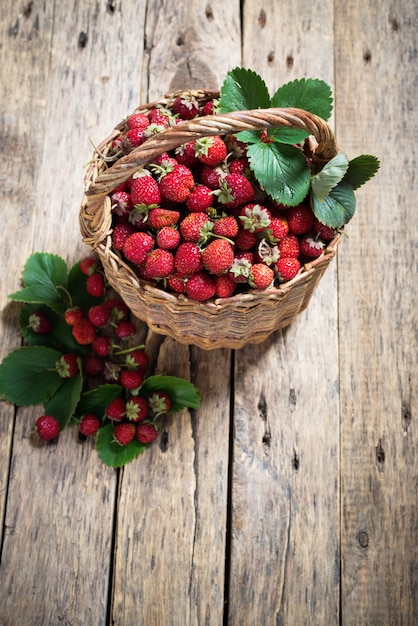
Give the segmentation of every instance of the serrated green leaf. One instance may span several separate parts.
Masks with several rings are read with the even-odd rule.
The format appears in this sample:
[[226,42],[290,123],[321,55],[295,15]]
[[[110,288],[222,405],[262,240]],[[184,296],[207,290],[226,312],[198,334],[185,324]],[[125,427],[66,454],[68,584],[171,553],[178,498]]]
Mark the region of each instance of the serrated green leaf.
[[355,190],[372,178],[377,172],[380,166],[380,161],[374,155],[360,155],[349,162],[348,169],[343,179],[343,182],[347,183]]
[[241,131],[235,135],[238,140],[243,142],[246,143],[256,143],[260,141],[261,141],[261,139],[262,131]]
[[123,388],[117,384],[104,384],[91,390],[82,393],[78,404],[75,410],[75,415],[79,417],[87,413],[92,413],[101,419],[104,415],[106,408],[111,401],[123,395]]
[[292,81],[281,86],[274,94],[271,101],[271,106],[275,107],[284,108],[291,107],[303,109],[317,115],[326,121],[331,115],[333,104],[332,92],[330,86],[323,80],[308,78],[303,78]]
[[175,412],[187,407],[197,409],[200,405],[200,396],[195,386],[190,382],[183,379],[172,376],[156,375],[146,379],[141,387],[141,394],[148,396],[157,391],[163,391],[167,393],[171,401],[171,407],[170,412]]
[[45,414],[54,416],[59,421],[61,431],[65,428],[69,422],[79,401],[83,383],[81,372],[69,379],[63,379],[63,383],[48,401],[44,403],[44,408]]
[[274,132],[274,140],[282,143],[289,144],[299,144],[303,142],[305,138],[309,136],[309,133],[301,129],[283,128],[277,128]]
[[330,192],[343,178],[348,168],[348,158],[344,153],[340,152],[328,162],[325,165],[322,170],[311,179],[311,185],[317,199],[323,201]]
[[66,263],[62,258],[56,255],[48,253],[34,253],[28,259],[24,267],[22,277],[24,288],[9,295],[9,298],[13,300],[28,303],[39,303],[46,304],[55,311],[59,313],[64,311],[66,307],[66,297],[64,289],[67,287],[68,271]]
[[340,182],[337,186],[333,188],[328,196],[322,201],[317,198],[313,192],[312,196],[313,206],[313,211],[318,220],[324,224],[332,228],[339,229],[349,222],[354,215],[356,204],[355,196],[352,187],[344,182]]
[[114,440],[111,424],[107,424],[98,430],[96,438],[96,448],[98,455],[105,465],[115,468],[120,467],[130,462],[142,453],[147,448],[149,444],[140,443],[135,437],[131,443],[126,446],[122,446],[115,441]]
[[[57,314],[45,305],[28,304],[22,308],[19,317],[19,323],[21,332],[25,340],[29,345],[46,346],[62,352],[72,352],[78,355],[86,354],[89,350],[89,346],[83,346],[77,343],[74,339],[71,331],[71,327],[66,323],[62,315]],[[46,334],[38,334],[28,327],[29,317],[33,311],[40,311],[47,315],[51,323],[51,331]]]
[[55,369],[55,364],[61,355],[58,351],[42,346],[30,346],[20,348],[8,354],[0,365],[0,396],[12,403],[23,406],[43,404],[56,392],[63,383],[63,379],[59,376]]
[[227,73],[220,91],[220,101],[219,112],[224,113],[236,110],[250,110],[260,108],[270,108],[270,96],[266,85],[262,77],[252,70],[240,67],[238,67]]
[[70,270],[68,276],[68,281],[67,288],[71,297],[72,305],[81,307],[83,310],[87,311],[92,306],[100,304],[104,301],[104,298],[99,298],[91,296],[87,291],[87,276],[81,272],[80,267],[81,262],[77,262]]
[[250,166],[256,178],[268,194],[276,201],[289,206],[294,206],[302,202],[308,192],[310,184],[310,172],[303,153],[297,148],[284,144],[259,142],[261,143],[249,145],[247,150]]

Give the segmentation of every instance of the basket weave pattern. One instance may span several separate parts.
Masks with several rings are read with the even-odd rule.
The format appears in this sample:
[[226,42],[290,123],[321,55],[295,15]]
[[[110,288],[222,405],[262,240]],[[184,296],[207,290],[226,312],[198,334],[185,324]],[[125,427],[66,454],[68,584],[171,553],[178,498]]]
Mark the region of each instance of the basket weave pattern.
[[[144,143],[109,166],[107,158],[112,141],[125,130],[126,121],[121,122],[96,149],[85,176],[85,192],[79,216],[83,241],[97,251],[109,283],[122,297],[134,315],[147,324],[154,331],[171,337],[181,343],[196,345],[203,349],[226,348],[240,348],[247,344],[262,342],[273,332],[290,324],[299,313],[305,309],[323,274],[334,257],[340,240],[339,235],[331,241],[321,256],[303,267],[294,279],[282,285],[262,291],[252,290],[232,296],[202,303],[188,299],[184,296],[167,292],[139,278],[133,269],[112,246],[112,213],[109,193],[125,181],[140,168],[151,163],[162,153],[204,136],[234,134],[244,130],[259,130],[272,127],[288,127],[306,130],[310,136],[306,144],[313,162],[325,163],[338,153],[332,131],[322,119],[304,110],[271,108],[248,111],[236,111],[226,114],[200,117],[179,124],[151,137]],[[213,91],[192,91],[201,105],[219,94]],[[159,101],[138,107],[135,111],[146,110],[157,104],[164,105],[178,93],[169,95]]]

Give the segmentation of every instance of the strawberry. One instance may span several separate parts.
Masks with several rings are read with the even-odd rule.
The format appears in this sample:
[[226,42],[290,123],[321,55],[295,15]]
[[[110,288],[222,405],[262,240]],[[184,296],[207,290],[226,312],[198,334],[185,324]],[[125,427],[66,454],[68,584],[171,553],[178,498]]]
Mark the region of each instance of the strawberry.
[[150,124],[150,120],[148,116],[143,113],[136,112],[130,115],[127,119],[127,129],[130,130],[133,128],[139,128],[146,129]]
[[235,283],[247,283],[250,275],[251,268],[253,264],[253,253],[247,253],[251,256],[243,256],[237,255],[234,260],[229,272],[229,276],[233,279]]
[[272,216],[270,222],[269,231],[270,229],[269,238],[270,240],[276,242],[284,238],[288,234],[289,230],[288,223],[285,217]]
[[227,146],[221,137],[217,136],[211,136],[207,137],[203,137],[195,141],[195,153],[201,163],[214,167],[221,164],[226,159],[227,153]]
[[212,190],[217,190],[221,184],[222,179],[224,178],[225,174],[221,167],[218,166],[214,167],[205,165],[200,169],[199,178],[200,183]]
[[171,400],[168,394],[162,391],[158,391],[153,394],[149,397],[148,402],[150,408],[154,416],[155,417],[166,413],[170,410],[171,406]]
[[274,278],[274,271],[264,263],[257,263],[253,265],[252,264],[248,281],[251,287],[256,289],[261,290],[265,289],[272,285]]
[[131,198],[129,193],[125,191],[117,191],[112,193],[110,197],[112,205],[112,211],[117,215],[122,217],[127,215],[131,211],[133,206]]
[[35,427],[36,430],[40,439],[44,441],[51,441],[56,438],[59,434],[60,430],[60,425],[57,419],[50,415],[42,415],[36,420]]
[[181,119],[186,120],[192,119],[198,115],[199,111],[198,103],[195,97],[191,93],[187,94],[185,93],[180,96],[176,97],[173,102],[171,108],[174,113],[178,115]]
[[278,242],[278,245],[280,256],[281,257],[289,258],[288,257],[298,258],[300,254],[300,247],[298,238],[292,234],[287,234],[282,240]]
[[209,243],[202,253],[202,258],[204,266],[210,273],[217,275],[226,273],[231,267],[234,260],[234,248],[226,239],[215,239]]
[[92,377],[101,376],[104,372],[105,364],[103,359],[96,355],[87,355],[83,362],[83,373],[87,376]]
[[97,432],[101,425],[101,421],[96,415],[87,413],[81,417],[79,428],[79,433],[84,436],[88,437],[93,435]]
[[129,421],[134,422],[139,422],[147,418],[148,414],[149,406],[147,401],[144,397],[137,395],[139,396],[132,396],[127,400],[126,405],[126,417]]
[[159,205],[161,201],[161,197],[158,184],[151,175],[145,174],[133,178],[131,183],[130,198],[133,206],[153,207]]
[[64,318],[67,324],[71,326],[73,326],[84,317],[84,313],[80,306],[74,306],[67,309],[64,314]]
[[299,242],[300,246],[300,250],[302,254],[309,258],[316,258],[320,256],[323,252],[325,248],[325,243],[321,239],[310,236],[303,236]]
[[286,216],[288,223],[290,233],[295,235],[299,235],[303,234],[307,232],[312,228],[314,221],[314,215],[311,209],[307,205],[301,204],[295,207],[291,207],[286,211]]
[[29,315],[27,327],[31,329],[34,333],[42,335],[50,332],[52,327],[51,322],[47,315],[41,311],[34,311]]
[[322,223],[315,217],[314,219],[313,228],[316,233],[325,241],[331,241],[336,235],[338,231]]
[[144,372],[146,371],[149,365],[149,358],[147,354],[144,350],[140,349],[131,350],[126,356],[124,364],[126,368],[131,369],[138,369]]
[[148,253],[154,248],[154,239],[150,234],[142,232],[134,232],[126,239],[123,245],[122,251],[126,259],[131,262],[138,265],[144,262]]
[[151,443],[156,440],[159,434],[157,428],[153,424],[147,423],[142,423],[137,426],[136,431],[136,437],[140,443],[147,444]]
[[199,301],[207,301],[215,295],[215,283],[212,277],[203,272],[197,272],[189,278],[186,284],[186,294],[191,299]]
[[175,158],[179,164],[185,165],[189,168],[195,168],[199,161],[195,153],[195,142],[196,141],[192,140],[174,150]]
[[258,238],[256,234],[249,231],[241,227],[235,239],[235,244],[238,249],[242,251],[246,251],[251,250],[255,246],[256,246],[258,242]]
[[89,276],[94,273],[95,273],[98,267],[98,257],[89,256],[84,258],[80,261],[80,271],[87,276]]
[[167,226],[160,229],[156,235],[156,243],[159,248],[167,250],[172,250],[176,249],[179,245],[181,240],[181,236],[178,229]]
[[186,290],[186,278],[183,274],[179,273],[175,273],[167,279],[167,284],[171,291],[178,293],[184,294]]
[[230,274],[222,274],[224,275],[219,275],[215,277],[215,295],[218,297],[224,298],[232,296],[236,290],[237,285],[233,278],[232,278]]
[[135,325],[131,322],[127,320],[122,320],[118,322],[115,328],[115,335],[120,339],[128,339],[136,334],[136,329]]
[[239,226],[238,222],[234,216],[223,216],[216,220],[213,227],[212,231],[215,235],[229,238],[230,239],[234,239],[237,235],[239,230]]
[[247,204],[241,209],[239,218],[241,221],[244,228],[252,233],[259,233],[269,228],[271,224],[271,213],[267,208],[259,204]]
[[114,362],[110,360],[106,360],[104,364],[103,376],[107,383],[119,383],[119,377],[122,367],[119,362]]
[[238,174],[227,174],[221,182],[220,189],[214,192],[218,197],[219,202],[227,208],[236,208],[244,205],[253,202],[255,198],[254,190],[249,180],[245,176]]
[[121,421],[125,415],[126,409],[126,404],[124,398],[118,397],[110,402],[106,407],[105,414],[107,418],[113,421]]
[[87,345],[91,344],[94,339],[96,335],[96,329],[88,318],[84,318],[72,327],[72,334],[76,342],[81,345]]
[[131,129],[126,132],[123,141],[123,146],[122,148],[124,152],[129,152],[133,148],[140,146],[146,140],[145,131],[144,129],[136,127]]
[[195,243],[189,242],[184,243],[180,244],[175,254],[174,260],[175,270],[183,276],[189,276],[203,270],[203,265],[201,249]]
[[164,227],[169,226],[175,226],[178,222],[180,218],[180,214],[178,211],[161,208],[154,208],[149,211],[148,216],[148,223],[151,228],[158,230]]
[[136,428],[135,424],[127,422],[121,422],[123,423],[116,424],[113,428],[113,433],[114,439],[120,446],[125,446],[132,442],[135,437],[136,433]]
[[280,281],[283,282],[289,281],[297,275],[300,269],[300,263],[298,259],[293,257],[281,257],[276,266],[277,275]]
[[246,157],[243,157],[232,160],[229,164],[228,167],[230,174],[238,174],[242,175],[247,176],[250,170],[249,162]]
[[161,106],[156,107],[151,109],[148,114],[148,118],[152,124],[156,124],[165,127],[171,126],[173,122],[173,116],[172,111],[168,109]]
[[127,237],[136,231],[132,223],[119,223],[114,226],[111,237],[112,239],[113,248],[117,250],[122,250]]
[[203,107],[203,108],[202,112],[204,116],[211,115],[215,114],[219,107],[219,100],[217,99],[213,99],[208,101],[207,101]]
[[187,209],[191,212],[206,212],[207,209],[212,206],[213,199],[212,192],[210,188],[202,184],[197,184],[191,192],[189,196],[186,201],[186,205]]
[[55,367],[57,372],[61,378],[72,378],[77,375],[79,371],[79,367],[77,359],[77,356],[71,353],[67,353],[62,355],[56,362]]
[[119,382],[124,388],[129,390],[132,392],[136,391],[142,385],[144,378],[143,372],[139,370],[135,370],[121,369],[119,377]]
[[105,357],[109,356],[111,350],[112,344],[111,340],[109,336],[105,335],[106,336],[96,336],[91,345],[92,350],[100,357]]
[[102,305],[95,305],[90,307],[88,311],[88,318],[92,324],[96,327],[102,327],[109,323],[110,319],[110,312],[105,305],[101,304]]
[[195,182],[191,170],[185,166],[176,163],[172,170],[163,175],[159,183],[159,188],[161,195],[164,199],[178,203],[186,201],[191,191],[195,187]]
[[120,298],[116,297],[107,299],[104,303],[105,308],[109,311],[110,315],[110,322],[118,322],[127,318],[128,316],[129,310],[126,304],[120,299]]
[[167,250],[157,248],[149,253],[145,261],[145,271],[148,277],[152,279],[158,279],[165,278],[172,274],[174,270],[174,257],[172,253]]
[[104,296],[105,292],[105,280],[104,275],[98,272],[90,274],[87,278],[86,285],[86,289],[87,293],[93,297],[100,298]]
[[212,227],[212,222],[206,213],[198,212],[196,213],[190,213],[180,222],[179,227],[180,232],[183,238],[187,242],[191,242],[195,243],[199,242]]

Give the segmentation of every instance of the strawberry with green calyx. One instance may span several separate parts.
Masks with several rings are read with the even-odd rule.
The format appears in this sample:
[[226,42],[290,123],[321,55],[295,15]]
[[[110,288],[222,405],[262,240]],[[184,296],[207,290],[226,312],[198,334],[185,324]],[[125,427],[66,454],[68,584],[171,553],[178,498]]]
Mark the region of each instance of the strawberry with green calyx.
[[270,227],[272,217],[270,211],[265,207],[259,204],[246,204],[241,210],[239,218],[241,220],[243,227],[253,233],[258,233],[264,231]]
[[176,97],[175,98],[171,106],[172,111],[176,114],[181,118],[185,120],[190,120],[197,116],[199,112],[199,106],[197,101],[193,93],[189,92]]
[[265,239],[260,241],[258,246],[257,253],[258,258],[264,263],[269,266],[274,265],[278,261],[280,254],[278,246],[273,246],[269,245]]
[[247,258],[242,256],[241,257],[237,255],[234,259],[233,263],[230,269],[229,274],[233,279],[237,283],[243,283],[247,282],[250,276],[251,269],[252,265],[252,259],[253,255],[250,253],[251,257]]
[[88,275],[86,283],[86,289],[88,294],[94,297],[98,298],[102,298],[105,293],[105,279],[103,274],[98,272],[93,272],[92,274]]
[[219,136],[208,136],[196,140],[194,144],[195,154],[201,163],[214,167],[219,165],[225,161],[228,152],[227,147],[223,139]]
[[214,195],[216,195],[220,204],[229,209],[237,208],[254,201],[255,197],[254,189],[250,181],[245,176],[238,174],[227,174],[220,182],[220,188],[214,191]]
[[79,365],[77,355],[70,353],[64,354],[56,361],[55,368],[58,374],[62,378],[72,378],[78,374],[79,370]]
[[136,429],[136,436],[139,442],[146,444],[150,444],[158,438],[159,432],[157,428],[153,424],[149,423],[139,423]]
[[126,402],[126,418],[130,421],[136,423],[144,420],[147,418],[149,409],[149,404],[147,400],[143,397],[139,395],[131,396]]
[[52,327],[51,322],[47,315],[41,311],[34,311],[29,315],[27,327],[31,329],[35,333],[41,335],[48,334],[51,330]]
[[114,425],[113,430],[114,441],[122,446],[126,446],[131,443],[134,439],[136,434],[136,427],[134,423],[128,422],[122,422]]
[[323,252],[325,248],[325,242],[318,238],[310,236],[304,236],[299,240],[300,250],[301,254],[311,259],[314,258],[318,258]]
[[217,275],[226,273],[232,266],[234,259],[234,247],[226,239],[215,239],[208,244],[202,251],[202,259],[204,267],[212,274]]
[[276,265],[276,270],[278,278],[280,282],[286,282],[294,278],[298,273],[301,267],[300,263],[298,259],[293,257],[283,257],[279,259]]
[[44,441],[52,441],[59,435],[60,431],[60,425],[58,420],[54,416],[48,415],[44,415],[39,417],[36,421],[35,425],[35,429],[40,439]]
[[171,407],[171,401],[169,396],[166,392],[159,391],[152,394],[148,399],[148,403],[151,410],[155,418],[162,414],[168,413]]
[[87,256],[89,257],[84,257],[80,262],[80,270],[84,275],[89,276],[95,273],[97,269],[99,264],[98,262],[98,258],[95,256]]
[[263,263],[256,263],[251,266],[250,272],[248,280],[250,286],[256,289],[261,290],[266,289],[272,285],[275,277],[274,270]]

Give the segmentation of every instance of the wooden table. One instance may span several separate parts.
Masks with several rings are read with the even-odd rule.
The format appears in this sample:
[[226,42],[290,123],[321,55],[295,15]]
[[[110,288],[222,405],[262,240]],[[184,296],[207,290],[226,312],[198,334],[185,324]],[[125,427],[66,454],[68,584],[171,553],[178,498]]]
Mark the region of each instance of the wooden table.
[[417,409],[417,176],[418,94],[417,71],[418,2],[408,0],[347,2],[189,0],[185,2],[89,0],[75,3],[3,0],[1,18],[1,250],[1,358],[20,344],[15,305],[7,302],[7,295],[18,288],[23,261],[34,251],[56,252],[72,264],[87,252],[78,229],[78,212],[83,190],[84,166],[93,151],[87,137],[97,144],[135,105],[157,98],[174,87],[219,87],[226,71],[240,64],[262,73],[270,89],[302,75],[322,78],[332,85],[335,98],[334,126],[338,143],[351,158],[365,152],[377,155],[383,163],[378,177],[357,192],[358,210],[347,230],[348,236],[306,310],[288,330],[276,333],[265,343],[237,351],[221,350],[206,352],[143,331],[149,353],[160,370],[192,379],[202,394],[201,410],[183,412],[167,422],[164,446],[157,443],[121,472],[102,466],[91,444],[77,445],[75,429],[67,429],[56,445],[41,445],[30,433],[39,408],[18,409],[2,402],[0,426],[0,509],[2,517],[0,623],[9,626],[47,625],[218,626],[316,625],[411,626],[418,622]]

